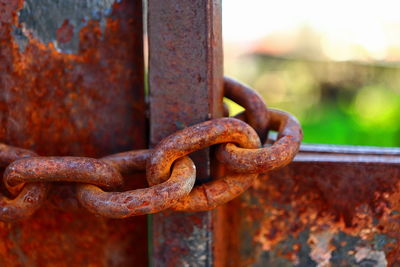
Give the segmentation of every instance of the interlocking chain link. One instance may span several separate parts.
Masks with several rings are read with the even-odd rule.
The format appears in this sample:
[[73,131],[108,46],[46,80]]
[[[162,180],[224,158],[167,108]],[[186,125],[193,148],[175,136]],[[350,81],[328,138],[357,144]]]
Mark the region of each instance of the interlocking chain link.
[[[261,97],[251,89],[229,78],[224,79],[225,96],[244,107],[245,111],[232,118],[214,119],[185,128],[165,138],[153,149],[129,151],[111,155],[98,159],[79,157],[41,157],[29,150],[0,144],[0,167],[5,168],[3,180],[5,187],[13,198],[0,194],[0,221],[13,221],[25,218],[33,214],[46,201],[52,182],[76,182],[76,196],[83,207],[96,214],[114,218],[121,218],[158,212],[168,209],[178,211],[200,211],[212,209],[231,200],[241,194],[251,186],[259,174],[284,166],[292,160],[298,151],[302,137],[301,127],[296,119],[288,113],[267,108]],[[226,175],[207,183],[195,186],[196,173],[195,166],[188,155],[196,151],[217,144],[216,159],[227,167]],[[123,175],[136,171],[146,171],[149,187],[122,192],[118,191],[124,183]],[[278,132],[277,140],[271,144],[267,137],[270,130]]]
[[170,176],[166,181],[160,184],[149,187],[150,188],[139,189],[123,192],[106,192],[94,185],[86,184],[82,184],[78,186],[77,196],[83,206],[93,213],[113,218],[122,218],[139,215],[154,213],[168,208],[180,198],[190,193],[194,185],[196,176],[195,166],[189,157],[182,157],[175,162]]
[[[0,194],[0,221],[11,221],[23,219],[32,215],[36,210],[40,208],[43,203],[46,199],[49,187],[48,183],[31,183],[26,185],[16,197],[12,199]],[[37,154],[28,150],[2,144],[0,144],[0,163],[3,168],[14,161],[21,159],[37,156]]]
[[[171,164],[177,159],[193,152],[215,144],[230,142],[235,143],[244,148],[253,149],[259,148],[261,145],[259,138],[253,128],[241,121],[233,118],[223,118],[204,122],[184,129],[173,134],[162,140],[156,147],[152,155],[147,164],[147,179],[150,185],[159,184],[167,179]],[[189,195],[171,207],[174,209],[184,211],[199,211],[211,209],[232,199],[240,194],[250,186],[255,177],[247,177],[248,175],[243,175],[237,174],[232,176],[226,176],[222,178],[193,189]]]
[[278,140],[271,145],[269,145],[267,140],[263,147],[259,149],[248,149],[229,143],[221,145],[217,152],[217,158],[231,170],[241,173],[257,173],[266,172],[286,165],[291,162],[297,153],[299,148],[298,146],[302,139],[302,131],[298,122],[293,116],[285,112],[269,109],[270,118],[269,123],[269,130],[273,130],[278,132]]

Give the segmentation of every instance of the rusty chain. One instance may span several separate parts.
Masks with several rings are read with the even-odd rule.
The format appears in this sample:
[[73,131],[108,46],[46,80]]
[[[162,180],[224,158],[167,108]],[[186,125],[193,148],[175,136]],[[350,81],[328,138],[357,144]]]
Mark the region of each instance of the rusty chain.
[[[83,207],[96,214],[114,218],[123,218],[131,216],[153,213],[168,209],[178,211],[200,211],[212,209],[231,200],[241,194],[252,185],[259,174],[288,164],[294,157],[298,151],[302,136],[301,128],[297,120],[290,114],[280,111],[267,108],[261,97],[251,89],[229,78],[224,78],[225,96],[244,107],[245,111],[232,118],[214,119],[185,128],[165,138],[153,149],[130,151],[111,155],[98,159],[79,157],[40,157],[32,151],[3,144],[0,144],[0,167],[5,168],[3,182],[7,192],[0,194],[0,221],[14,221],[28,217],[43,205],[51,188],[51,182],[76,182],[76,196]],[[195,186],[196,172],[194,164],[188,156],[192,152],[217,144],[216,157],[228,169],[223,177],[204,184]],[[149,187],[122,192],[118,191],[124,183],[123,174],[128,174],[135,171],[146,171]],[[277,140],[272,144],[267,140],[269,130],[278,132]]]

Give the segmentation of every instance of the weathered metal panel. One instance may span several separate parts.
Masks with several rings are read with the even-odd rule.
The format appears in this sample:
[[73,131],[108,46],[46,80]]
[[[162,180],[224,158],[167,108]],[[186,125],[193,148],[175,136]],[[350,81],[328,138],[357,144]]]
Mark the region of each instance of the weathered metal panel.
[[[115,152],[145,147],[146,143],[143,79],[142,10],[141,1],[114,0],[79,1],[75,0],[0,0],[0,124],[0,142],[34,150],[40,155],[68,155],[98,157]],[[113,220],[97,217],[81,209],[74,196],[74,188],[67,184],[53,186],[51,197],[44,207],[28,220],[14,223],[0,223],[0,266],[112,266],[147,265],[146,232],[146,220],[145,216],[124,220]],[[144,176],[136,176],[129,186],[140,187],[145,185]]]
[[[150,107],[150,144],[155,145],[164,137],[179,129],[213,118],[222,116],[222,53],[221,30],[221,0],[178,1],[172,0],[159,1],[155,0],[148,0],[149,67]],[[152,259],[155,266],[210,266],[213,261],[213,236],[212,231],[215,212],[205,212],[185,214],[181,213],[165,213],[152,215]],[[209,149],[195,153],[192,157],[196,163],[198,181],[206,181],[210,176]]]
[[255,185],[240,198],[235,200],[229,204],[229,213],[231,217],[229,228],[229,266],[396,266],[400,264],[399,206],[400,150],[396,149],[330,146],[310,146],[304,145],[301,152],[290,165],[282,169],[261,176]]

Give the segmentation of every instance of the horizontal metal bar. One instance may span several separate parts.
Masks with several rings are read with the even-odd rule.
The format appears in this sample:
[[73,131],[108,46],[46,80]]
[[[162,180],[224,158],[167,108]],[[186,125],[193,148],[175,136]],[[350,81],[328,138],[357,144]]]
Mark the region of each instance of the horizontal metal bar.
[[306,143],[301,145],[300,150],[302,152],[307,152],[330,153],[356,154],[391,155],[400,155],[400,147],[387,147],[365,146],[361,146],[339,145],[317,144],[310,144]]
[[370,163],[383,164],[400,164],[400,156],[386,156],[378,155],[380,156],[363,155],[357,156],[359,155],[325,155],[317,153],[300,153],[295,157],[294,162],[323,162],[354,163],[367,163],[372,164]]
[[295,162],[321,162],[344,163],[356,163],[379,164],[400,164],[400,148],[380,147],[349,146],[335,145],[325,145],[307,144],[303,144],[298,155],[294,159]]

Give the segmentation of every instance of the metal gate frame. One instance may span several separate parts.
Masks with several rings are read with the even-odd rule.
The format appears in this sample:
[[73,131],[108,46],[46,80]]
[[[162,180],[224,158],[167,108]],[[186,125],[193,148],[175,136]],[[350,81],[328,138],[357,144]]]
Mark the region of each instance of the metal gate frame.
[[[154,146],[164,137],[179,129],[223,115],[223,62],[221,18],[221,0],[178,1],[174,0],[148,0],[96,1],[0,0],[0,40],[0,102],[0,142],[34,150],[42,156],[63,155],[98,157],[111,153]],[[162,212],[151,216],[140,216],[122,220],[109,219],[93,215],[82,209],[76,201],[74,187],[67,183],[54,185],[47,203],[29,219],[12,223],[0,222],[0,266],[315,266],[400,266],[400,196],[399,192],[400,150],[396,148],[380,148],[316,145],[303,145],[294,162],[284,168],[261,176],[249,191],[229,203],[209,212],[187,213]],[[212,147],[193,154],[199,183],[222,176],[225,170],[214,160]],[[147,19],[149,52],[148,81],[149,85],[148,110],[145,104],[143,42],[143,6],[148,13]],[[124,190],[146,186],[144,175],[139,173],[127,178],[129,182]]]

